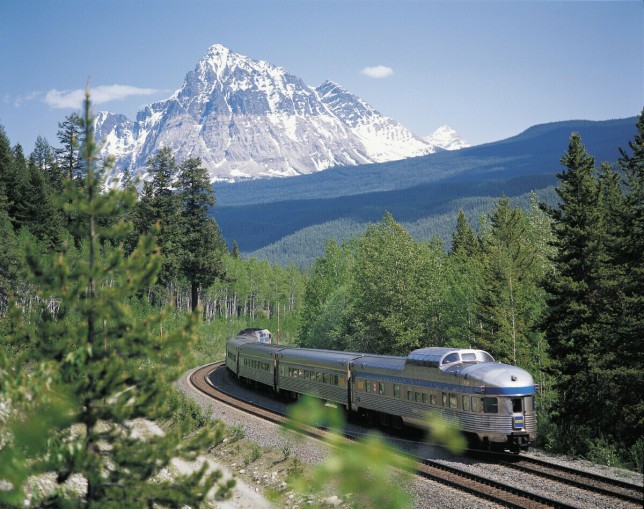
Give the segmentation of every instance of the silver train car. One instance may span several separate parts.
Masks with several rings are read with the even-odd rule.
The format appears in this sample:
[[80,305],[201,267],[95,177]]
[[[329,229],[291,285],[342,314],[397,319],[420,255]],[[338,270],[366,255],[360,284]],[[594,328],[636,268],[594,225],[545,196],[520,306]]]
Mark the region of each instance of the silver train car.
[[389,426],[400,427],[404,424],[423,427],[429,413],[437,414],[456,425],[473,443],[488,448],[508,449],[517,452],[528,447],[536,438],[535,385],[532,376],[521,368],[497,362],[486,352],[480,350],[430,347],[414,350],[406,357],[386,356],[293,347],[261,343],[248,329],[227,342],[226,364],[229,371],[242,381],[266,386],[276,393],[296,399],[300,394],[309,394],[345,407],[350,414],[356,414]]

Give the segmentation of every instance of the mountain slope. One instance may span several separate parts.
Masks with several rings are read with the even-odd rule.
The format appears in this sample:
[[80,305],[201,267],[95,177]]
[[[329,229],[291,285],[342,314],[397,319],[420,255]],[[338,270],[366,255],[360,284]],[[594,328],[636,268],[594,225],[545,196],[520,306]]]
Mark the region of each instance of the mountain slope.
[[267,180],[229,184],[220,183],[215,186],[218,201],[213,213],[229,243],[236,239],[243,253],[270,257],[271,261],[294,262],[306,266],[323,252],[323,241],[328,238],[344,239],[361,232],[367,223],[379,221],[387,210],[421,240],[438,233],[448,242],[453,223],[459,208],[464,208],[475,225],[481,212],[489,210],[495,200],[504,195],[514,199],[525,196],[532,191],[538,192],[540,199],[553,201],[557,173],[562,170],[559,160],[567,149],[569,134],[574,131],[579,132],[589,153],[595,156],[597,162],[618,160],[618,146],[627,147],[635,132],[636,118],[600,122],[580,121],[560,122],[535,126],[514,137],[494,143],[450,152],[444,151],[431,155],[401,161],[368,165],[350,169],[338,168],[293,179]]
[[240,55],[221,45],[213,45],[187,76],[182,87],[166,100],[151,104],[138,113],[134,122],[120,115],[101,113],[96,119],[96,137],[106,142],[102,152],[117,157],[115,173],[127,167],[132,168],[139,174],[143,172],[147,158],[162,147],[169,146],[179,162],[189,157],[200,157],[213,181],[308,174],[336,166],[350,166],[401,159],[435,152],[435,147],[414,134],[393,119],[383,116],[365,102],[332,82],[326,82],[316,89],[309,87],[300,79],[280,67]]

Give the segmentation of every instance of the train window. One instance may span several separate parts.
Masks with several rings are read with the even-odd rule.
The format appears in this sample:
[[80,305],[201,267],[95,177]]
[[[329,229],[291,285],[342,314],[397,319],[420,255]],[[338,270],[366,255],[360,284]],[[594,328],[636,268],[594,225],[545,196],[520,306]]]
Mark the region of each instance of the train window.
[[423,403],[427,403],[427,395],[426,393],[422,393],[422,401]]
[[400,386],[396,384],[394,384],[394,397],[399,398],[400,398]]
[[380,382],[378,384],[378,392],[380,395],[384,395],[385,393],[385,388],[384,383]]
[[512,405],[513,411],[514,413],[518,413],[523,411],[522,406],[522,398],[513,398],[512,401]]
[[407,392],[407,400],[411,401],[412,399],[413,401],[413,392],[409,390]]
[[336,385],[337,386],[339,382],[339,378],[338,375],[333,375],[333,380],[334,378],[333,382],[335,386]]
[[436,405],[436,395],[432,394],[430,396],[430,404],[432,405]]
[[446,393],[442,393],[442,406],[447,406],[448,404],[447,399],[447,395]]
[[443,365],[455,362],[457,362],[460,360],[459,353],[457,352],[452,352],[445,357],[442,362]]
[[449,397],[449,404],[450,408],[457,408],[458,399],[456,394],[450,394]]
[[470,362],[474,361],[474,363],[477,359],[476,358],[476,353],[474,352],[470,352],[468,353],[462,353],[461,356],[462,361],[466,362],[466,361]]
[[482,351],[478,351],[477,353],[477,357],[480,362],[494,362],[494,358],[489,354],[486,352]]
[[415,398],[415,402],[420,402],[421,400],[421,394],[417,392],[414,393]]
[[320,372],[316,372],[316,382],[321,382],[322,380],[322,374]]
[[365,380],[365,392],[369,392],[370,388],[370,382],[369,380]]
[[343,377],[339,377],[339,385],[344,386],[345,384],[345,378]]
[[358,380],[357,383],[357,389],[360,390],[364,390],[365,388],[365,382],[362,380]]
[[470,396],[464,396],[466,395],[462,396],[462,406],[464,411],[469,411],[470,409]]
[[322,376],[322,382],[326,384],[327,384],[329,380],[328,379],[328,375],[327,373],[323,373]]
[[479,412],[479,403],[480,399],[477,397],[472,397],[471,399],[471,403],[472,411],[475,412]]
[[498,413],[498,399],[494,397],[484,397],[486,398],[482,398],[483,409],[484,413]]

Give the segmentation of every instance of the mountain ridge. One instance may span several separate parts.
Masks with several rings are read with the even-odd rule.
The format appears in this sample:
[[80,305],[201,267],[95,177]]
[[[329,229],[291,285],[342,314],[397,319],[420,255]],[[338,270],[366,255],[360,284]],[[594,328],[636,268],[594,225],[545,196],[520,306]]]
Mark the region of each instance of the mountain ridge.
[[423,139],[395,120],[380,114],[376,109],[335,82],[326,81],[316,89],[306,85],[301,79],[282,68],[265,61],[253,59],[236,53],[218,43],[209,48],[192,71],[188,72],[182,86],[167,99],[150,104],[139,111],[134,121],[118,114],[103,112],[97,116],[95,127],[97,139],[104,141],[102,154],[116,156],[115,168],[107,184],[113,184],[122,170],[129,168],[132,173],[145,178],[146,160],[162,147],[169,146],[179,161],[192,157],[200,157],[212,181],[294,176],[313,173],[337,166],[349,166],[403,159],[436,152],[440,148]]
[[464,208],[473,224],[504,195],[525,205],[531,192],[536,192],[541,199],[554,206],[556,199],[554,188],[557,182],[556,174],[562,170],[560,159],[567,150],[570,132],[579,132],[589,154],[595,157],[596,162],[616,162],[619,156],[618,147],[626,148],[636,132],[636,117],[606,121],[562,121],[534,126],[508,139],[451,152],[446,151],[400,161],[367,165],[354,168],[333,168],[324,172],[287,179],[215,184],[217,203],[212,212],[230,245],[234,239],[245,256],[258,256],[276,262],[308,266],[323,252],[325,239],[345,240],[361,233],[368,223],[379,221],[387,210],[419,240],[428,240],[437,234],[448,245],[459,208]]

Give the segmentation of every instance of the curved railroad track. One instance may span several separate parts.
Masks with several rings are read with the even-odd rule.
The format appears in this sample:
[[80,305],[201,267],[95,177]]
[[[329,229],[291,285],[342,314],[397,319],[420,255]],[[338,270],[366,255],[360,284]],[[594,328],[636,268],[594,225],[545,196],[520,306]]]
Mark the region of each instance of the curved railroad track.
[[[574,507],[563,502],[539,495],[438,462],[421,458],[414,458],[418,461],[417,474],[423,477],[507,507],[531,508],[554,507]],[[526,456],[502,455],[484,455],[486,461],[529,474],[547,478],[552,481],[601,494],[619,501],[620,507],[642,507],[642,488],[635,485],[564,467]],[[217,362],[195,369],[189,376],[190,383],[199,391],[230,406],[277,424],[284,425],[291,422],[285,414],[250,403],[218,388],[210,379],[218,369],[225,369],[223,362]],[[309,436],[323,440],[327,435],[327,431],[313,427],[302,427],[298,425],[298,429]]]

